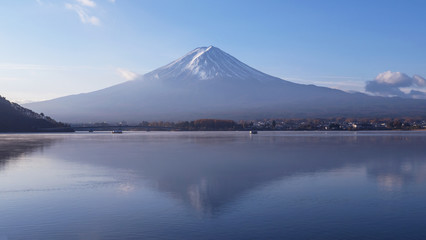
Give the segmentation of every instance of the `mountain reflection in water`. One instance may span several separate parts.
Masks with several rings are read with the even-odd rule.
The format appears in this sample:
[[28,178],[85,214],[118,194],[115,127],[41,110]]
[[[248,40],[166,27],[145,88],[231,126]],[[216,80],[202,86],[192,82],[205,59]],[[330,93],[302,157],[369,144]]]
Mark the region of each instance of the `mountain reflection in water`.
[[[287,134],[263,133],[258,136],[252,137],[241,134],[224,133],[163,133],[124,135],[119,137],[106,135],[59,137],[28,137],[2,141],[1,159],[14,158],[17,154],[29,152],[56,143],[54,147],[47,148],[45,154],[59,159],[115,169],[126,169],[149,182],[152,187],[172,195],[189,203],[199,211],[212,212],[246,192],[274,181],[303,174],[312,174],[348,168],[365,168],[368,176],[375,179],[380,187],[389,190],[395,190],[406,184],[425,180],[426,172],[425,152],[423,148],[426,142],[424,135],[407,136],[402,133],[396,135],[384,134],[378,136],[369,134],[303,134],[293,133]],[[128,191],[132,187],[122,187]]]
[[[42,238],[56,236],[75,240],[75,235],[61,235],[64,225],[81,233],[80,238],[93,238],[93,234],[113,239],[130,233],[135,239],[147,237],[169,239],[173,238],[198,239],[203,236],[208,239],[229,238],[271,238],[282,239],[285,235],[295,239],[331,239],[344,233],[355,238],[364,238],[379,228],[385,233],[395,221],[403,228],[418,237],[421,227],[416,219],[426,215],[421,203],[426,199],[423,189],[426,185],[426,132],[261,132],[255,137],[243,132],[146,132],[140,133],[127,133],[118,136],[107,133],[81,134],[58,134],[0,135],[0,181],[14,179],[10,184],[0,183],[0,214],[8,216],[8,220],[0,219],[0,239],[4,231],[9,236]],[[391,235],[378,235],[377,239],[383,238],[396,239],[409,233],[392,227]],[[30,230],[25,236],[18,227],[13,231],[14,222],[20,225],[37,226],[39,236]],[[19,207],[35,216],[34,221],[14,212]],[[50,202],[41,213],[32,205],[43,206],[45,201]],[[25,162],[30,164],[27,170],[22,170]],[[216,230],[226,235],[218,236]],[[43,226],[39,221],[47,221]],[[415,216],[411,222],[409,216]]]

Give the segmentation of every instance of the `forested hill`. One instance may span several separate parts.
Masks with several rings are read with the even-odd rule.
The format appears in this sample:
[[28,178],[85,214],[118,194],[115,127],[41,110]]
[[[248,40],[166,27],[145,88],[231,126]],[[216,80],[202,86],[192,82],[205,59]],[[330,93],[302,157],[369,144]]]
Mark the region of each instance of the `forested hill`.
[[15,103],[13,103],[4,98],[5,97],[0,96],[0,132],[33,132],[66,131],[73,131],[68,125],[58,122],[42,114],[38,114]]

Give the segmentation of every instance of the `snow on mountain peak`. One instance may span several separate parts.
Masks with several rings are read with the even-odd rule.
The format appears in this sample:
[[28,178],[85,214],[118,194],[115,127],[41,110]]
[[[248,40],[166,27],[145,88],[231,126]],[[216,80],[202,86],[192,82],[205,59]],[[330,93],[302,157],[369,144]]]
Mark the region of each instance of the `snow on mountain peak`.
[[196,78],[200,80],[208,80],[216,78],[250,79],[261,79],[270,76],[252,68],[218,48],[213,46],[207,47],[200,47],[191,51],[182,57],[167,65],[152,72],[148,75],[157,76],[156,78]]

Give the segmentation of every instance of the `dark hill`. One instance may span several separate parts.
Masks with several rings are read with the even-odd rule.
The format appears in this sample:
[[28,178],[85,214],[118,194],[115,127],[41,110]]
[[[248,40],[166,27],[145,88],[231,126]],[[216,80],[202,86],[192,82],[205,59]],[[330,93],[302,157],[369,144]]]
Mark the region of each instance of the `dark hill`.
[[48,117],[41,114],[38,114],[15,103],[13,103],[0,96],[0,132],[40,132],[63,131],[72,131],[72,129],[67,125],[56,121]]

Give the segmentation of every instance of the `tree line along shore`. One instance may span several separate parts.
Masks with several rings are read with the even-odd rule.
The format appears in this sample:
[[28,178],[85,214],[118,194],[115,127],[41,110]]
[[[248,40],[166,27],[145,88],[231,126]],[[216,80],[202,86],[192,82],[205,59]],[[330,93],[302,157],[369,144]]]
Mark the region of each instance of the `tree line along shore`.
[[126,130],[143,131],[197,131],[228,131],[251,130],[257,130],[294,131],[335,131],[339,130],[344,131],[373,130],[417,130],[426,129],[426,119],[422,118],[333,118],[327,119],[309,118],[307,119],[274,119],[252,120],[243,120],[239,121],[218,119],[200,119],[192,121],[181,121],[177,122],[163,121],[143,121],[138,124],[132,125],[125,122],[113,123],[102,122],[96,123],[75,124],[71,126],[76,130],[90,129],[101,130],[108,130],[112,128],[122,128]]

